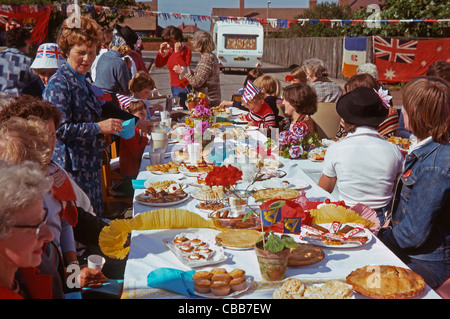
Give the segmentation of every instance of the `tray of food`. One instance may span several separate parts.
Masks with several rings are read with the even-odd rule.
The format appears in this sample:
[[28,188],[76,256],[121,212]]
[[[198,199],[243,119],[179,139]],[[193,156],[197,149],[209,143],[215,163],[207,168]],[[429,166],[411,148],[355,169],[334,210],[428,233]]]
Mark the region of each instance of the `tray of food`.
[[216,245],[214,237],[211,237],[196,233],[181,233],[172,238],[167,238],[162,240],[171,251],[182,263],[191,268],[200,267],[217,264],[222,262],[228,259],[224,252],[222,247]]

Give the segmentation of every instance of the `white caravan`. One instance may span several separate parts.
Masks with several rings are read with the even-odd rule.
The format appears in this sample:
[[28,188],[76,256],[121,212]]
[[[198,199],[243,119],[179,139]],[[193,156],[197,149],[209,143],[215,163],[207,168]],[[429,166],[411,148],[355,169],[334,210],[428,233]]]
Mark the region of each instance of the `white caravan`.
[[219,65],[221,69],[230,68],[243,68],[247,70],[262,67],[263,50],[264,40],[264,32],[263,27],[259,22],[241,21],[217,21],[214,25],[212,34],[216,47],[214,52],[219,60]]

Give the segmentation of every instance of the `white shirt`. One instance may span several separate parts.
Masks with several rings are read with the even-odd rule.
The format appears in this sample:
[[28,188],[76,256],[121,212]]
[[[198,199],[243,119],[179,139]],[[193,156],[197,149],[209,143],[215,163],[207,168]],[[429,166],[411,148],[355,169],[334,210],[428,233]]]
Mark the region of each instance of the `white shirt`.
[[385,140],[374,128],[366,127],[357,127],[356,132],[348,134],[345,138],[327,148],[327,150],[324,162],[323,174],[329,177],[337,177],[336,188],[337,186],[340,194],[339,200],[344,200],[347,206],[353,206],[360,202],[374,209],[382,208],[389,204],[393,194],[394,186],[398,175],[402,171],[403,157],[399,149],[393,144]]

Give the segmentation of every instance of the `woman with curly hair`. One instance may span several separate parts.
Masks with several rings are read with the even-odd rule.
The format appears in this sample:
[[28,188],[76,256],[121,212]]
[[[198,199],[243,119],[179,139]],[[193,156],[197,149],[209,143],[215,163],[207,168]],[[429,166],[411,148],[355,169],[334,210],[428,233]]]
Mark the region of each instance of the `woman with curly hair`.
[[104,146],[104,134],[119,134],[122,129],[122,119],[114,118],[103,119],[102,107],[86,76],[101,47],[102,35],[101,28],[93,19],[81,16],[80,28],[74,28],[66,21],[62,24],[59,35],[58,44],[67,60],[50,79],[43,93],[43,100],[56,105],[62,114],[62,120],[57,129],[57,139],[53,159],[67,171],[90,198],[93,206],[98,215],[102,216],[104,210],[102,196],[101,172],[102,166],[102,153]]

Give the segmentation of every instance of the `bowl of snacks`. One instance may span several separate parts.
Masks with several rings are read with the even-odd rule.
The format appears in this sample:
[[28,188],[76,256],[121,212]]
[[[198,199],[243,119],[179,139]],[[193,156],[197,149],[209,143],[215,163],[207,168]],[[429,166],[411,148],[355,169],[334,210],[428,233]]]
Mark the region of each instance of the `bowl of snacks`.
[[[222,209],[217,210],[208,214],[208,216],[213,222],[216,227],[224,229],[260,229],[261,227],[260,209],[256,206],[245,206],[245,208],[241,208],[235,209],[231,207],[226,207]],[[253,211],[254,213],[244,220],[243,220],[246,215]]]

